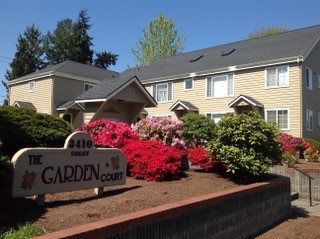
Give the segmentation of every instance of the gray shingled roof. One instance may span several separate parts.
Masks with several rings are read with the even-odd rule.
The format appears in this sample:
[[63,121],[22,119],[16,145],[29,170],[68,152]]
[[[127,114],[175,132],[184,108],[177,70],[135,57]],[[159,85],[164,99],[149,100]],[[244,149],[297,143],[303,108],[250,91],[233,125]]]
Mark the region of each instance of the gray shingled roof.
[[[218,70],[226,70],[232,66],[257,66],[263,63],[278,63],[284,60],[295,59],[298,57],[303,57],[317,40],[320,34],[320,25],[291,31],[275,35],[240,41],[222,45],[185,53],[170,57],[160,59],[146,67],[136,68],[127,70],[121,73],[120,77],[127,77],[135,75],[140,79],[142,83],[153,82],[160,80],[156,78],[175,76],[186,74],[195,73]],[[235,49],[230,55],[222,56],[222,51],[227,51]],[[193,62],[189,61],[196,60]]]
[[31,79],[40,75],[44,75],[49,73],[53,73],[54,74],[55,72],[67,74],[75,76],[81,77],[98,80],[117,78],[119,77],[119,73],[117,72],[104,69],[94,66],[87,65],[69,60],[55,65],[50,65],[43,69],[35,72],[16,79],[9,82],[9,84],[26,80]]
[[103,99],[107,99],[116,92],[126,86],[131,81],[135,81],[140,85],[144,92],[149,98],[152,103],[151,102],[152,107],[158,105],[149,93],[144,87],[138,79],[138,78],[134,76],[134,77],[125,78],[108,80],[103,80],[96,85],[92,88],[79,96],[74,100],[79,101],[96,100]]
[[24,108],[36,110],[36,107],[32,104],[34,103],[29,102],[19,101],[14,101],[16,102],[12,105],[16,106],[16,105],[22,108]]
[[57,108],[58,112],[60,110],[67,110],[69,108],[73,107],[75,104],[80,110],[84,110],[84,107],[80,104],[74,102],[76,101],[72,100],[69,100],[71,101],[67,101],[59,106]]
[[177,101],[168,109],[172,111],[175,108],[179,105],[180,105],[187,110],[192,111],[199,111],[199,109],[191,103],[187,101],[177,100],[179,101]]
[[227,105],[230,107],[234,107],[234,106],[239,100],[243,100],[255,106],[259,107],[263,107],[263,104],[251,97],[246,95],[242,95],[242,94],[240,95]]

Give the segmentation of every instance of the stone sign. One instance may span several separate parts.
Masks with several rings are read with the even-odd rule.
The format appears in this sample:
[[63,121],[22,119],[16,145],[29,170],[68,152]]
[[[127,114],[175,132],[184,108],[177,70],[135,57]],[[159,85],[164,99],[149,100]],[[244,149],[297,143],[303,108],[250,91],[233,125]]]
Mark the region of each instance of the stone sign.
[[68,137],[63,148],[28,148],[22,149],[15,154],[12,160],[14,168],[14,174],[12,196],[15,197],[37,195],[43,195],[47,193],[51,193],[93,188],[97,188],[96,194],[102,194],[104,186],[124,185],[126,181],[126,162],[125,157],[121,150],[115,149],[95,148],[89,135],[84,132],[75,132]]

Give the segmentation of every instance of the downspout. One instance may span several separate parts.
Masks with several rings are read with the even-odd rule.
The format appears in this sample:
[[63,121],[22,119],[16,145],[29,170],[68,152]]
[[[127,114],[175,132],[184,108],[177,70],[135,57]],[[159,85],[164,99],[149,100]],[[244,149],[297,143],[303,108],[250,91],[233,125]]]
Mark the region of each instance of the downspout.
[[300,75],[299,79],[300,79],[299,83],[300,95],[300,103],[299,101],[300,107],[300,128],[299,137],[303,137],[303,129],[304,125],[303,118],[303,68],[302,66],[303,58],[297,58],[297,63],[300,64],[299,67],[300,71]]

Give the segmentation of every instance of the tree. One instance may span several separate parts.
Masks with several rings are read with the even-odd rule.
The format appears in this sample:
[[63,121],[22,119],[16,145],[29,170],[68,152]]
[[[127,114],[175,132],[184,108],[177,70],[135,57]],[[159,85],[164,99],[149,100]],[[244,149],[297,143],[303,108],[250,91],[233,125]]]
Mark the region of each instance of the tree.
[[266,36],[275,35],[287,31],[287,29],[282,27],[278,27],[268,28],[261,27],[261,28],[256,29],[248,35],[248,38],[251,39]]
[[156,19],[151,20],[147,28],[143,30],[143,34],[142,38],[138,41],[137,46],[137,50],[131,49],[136,59],[137,66],[145,66],[157,60],[157,59],[174,55],[181,53],[186,37],[178,37],[178,34],[175,22],[170,19],[166,19],[160,12]]
[[[68,60],[70,60],[89,65],[93,64],[99,67],[103,68],[107,68],[111,65],[115,65],[118,58],[118,55],[105,51],[99,52],[95,52],[91,49],[93,45],[92,41],[93,39],[88,32],[91,29],[90,18],[87,13],[86,9],[80,11],[77,21],[75,23],[70,19],[66,19],[62,20],[57,23],[57,27],[53,33],[48,32],[46,38],[46,56],[50,64],[56,64]],[[95,60],[93,57],[94,53],[96,56]]]
[[34,24],[28,27],[27,27],[23,35],[20,34],[18,38],[18,43],[16,44],[17,50],[14,58],[10,65],[11,70],[7,70],[5,77],[9,81],[17,78],[34,72],[44,67],[45,63],[43,59],[43,38],[38,28],[37,29]]

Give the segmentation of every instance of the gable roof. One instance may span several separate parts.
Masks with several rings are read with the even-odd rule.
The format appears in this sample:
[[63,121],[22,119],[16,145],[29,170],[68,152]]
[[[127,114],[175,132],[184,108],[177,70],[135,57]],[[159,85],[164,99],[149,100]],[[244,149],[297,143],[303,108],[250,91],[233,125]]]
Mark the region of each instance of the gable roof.
[[67,75],[91,79],[98,80],[117,78],[119,77],[119,73],[117,72],[104,69],[94,66],[84,64],[68,60],[64,62],[54,65],[50,65],[43,69],[35,72],[13,80],[8,82],[8,85],[10,85],[43,77],[54,75]]
[[160,81],[191,77],[197,75],[211,74],[221,72],[233,71],[240,69],[277,64],[281,64],[285,62],[294,62],[302,60],[307,56],[309,52],[319,40],[320,32],[320,25],[297,30],[289,31],[275,35],[240,41],[190,52],[160,59],[146,67],[129,69],[121,73],[120,77],[127,77],[135,75],[144,83],[150,83]]
[[172,111],[179,107],[180,106],[184,109],[190,111],[199,111],[199,109],[191,103],[187,101],[183,101],[179,100],[175,102],[169,109],[171,111]]
[[240,95],[227,105],[230,107],[238,106],[236,105],[238,104],[242,101],[244,101],[253,106],[259,107],[263,107],[263,104],[262,104],[258,101],[249,96],[243,95],[242,94]]
[[76,101],[70,100],[72,101],[67,101],[62,104],[59,106],[57,108],[58,111],[64,111],[68,109],[73,107],[76,108],[80,109],[80,110],[84,111],[84,107],[79,103],[74,102]]
[[32,104],[34,103],[29,102],[19,101],[15,101],[13,105],[15,108],[15,106],[23,108],[31,109],[36,110],[36,107]]
[[129,85],[133,83],[136,83],[137,85],[147,97],[149,100],[149,106],[156,106],[157,104],[155,100],[153,98],[141,83],[135,75],[134,77],[114,79],[110,80],[107,79],[100,82],[92,88],[79,96],[75,99],[76,104],[77,103],[94,102],[98,102],[107,101],[110,99],[122,90]]

